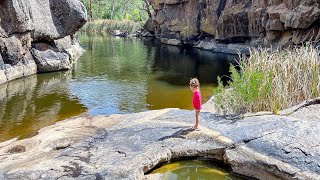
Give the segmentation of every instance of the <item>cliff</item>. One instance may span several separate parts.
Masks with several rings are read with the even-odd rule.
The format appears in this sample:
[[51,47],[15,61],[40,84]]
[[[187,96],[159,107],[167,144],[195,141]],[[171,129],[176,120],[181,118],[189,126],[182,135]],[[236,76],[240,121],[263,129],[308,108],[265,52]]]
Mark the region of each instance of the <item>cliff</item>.
[[[296,45],[310,40],[318,42],[320,37],[320,2],[316,0],[262,0],[260,1],[250,0],[157,0],[152,0],[152,4],[154,11],[152,18],[144,27],[153,33],[165,43],[172,44],[172,39],[180,40],[182,44],[185,44],[200,48],[220,51],[226,48],[236,50],[237,46],[216,46],[219,44],[239,43],[248,47],[257,46],[263,46],[286,47],[290,45]],[[180,44],[175,42],[174,44]]]
[[85,8],[82,3],[76,0],[41,0],[30,0],[26,1],[20,0],[2,0],[0,3],[0,83],[37,73],[62,70],[71,68],[72,61],[80,52],[80,46],[73,36],[75,32],[83,26],[86,22],[87,17]]

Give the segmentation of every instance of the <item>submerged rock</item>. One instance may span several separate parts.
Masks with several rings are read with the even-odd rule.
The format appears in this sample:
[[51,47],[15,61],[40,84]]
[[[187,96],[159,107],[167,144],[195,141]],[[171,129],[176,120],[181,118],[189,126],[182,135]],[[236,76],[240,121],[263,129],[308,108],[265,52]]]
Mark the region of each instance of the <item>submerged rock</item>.
[[[5,0],[0,3],[0,54],[7,68],[4,68],[5,76],[0,72],[0,83],[5,82],[3,79],[7,79],[7,81],[39,72],[43,72],[41,66],[38,70],[34,68],[35,62],[35,58],[31,54],[32,49],[39,50],[34,47],[34,44],[41,43],[56,47],[55,41],[59,41],[67,36],[70,44],[69,49],[65,49],[63,50],[58,48],[60,53],[65,53],[64,51],[77,52],[81,51],[77,41],[74,40],[73,35],[78,30],[85,24],[87,17],[85,8],[82,3],[77,0],[59,0],[55,1],[51,0],[45,0],[39,3],[35,0],[26,1],[16,0]],[[42,62],[46,61],[48,56],[43,56]],[[48,68],[47,70],[54,71],[57,69],[55,68]],[[69,56],[73,58],[78,56]]]
[[119,31],[121,30],[116,30],[114,31],[113,31],[112,35],[115,36],[126,37],[127,36],[126,33]]
[[183,44],[181,40],[173,39],[162,38],[161,40],[160,38],[161,43],[169,45],[179,46],[183,46]]
[[[61,177],[67,178],[98,179],[104,178],[109,179],[141,179],[150,177],[146,173],[159,164],[178,158],[195,157],[203,157],[223,161],[231,166],[234,172],[251,178],[266,179],[319,179],[320,171],[320,158],[319,154],[320,140],[318,135],[320,115],[319,109],[320,105],[315,103],[309,103],[309,105],[298,108],[285,116],[270,115],[252,116],[236,120],[229,120],[224,117],[208,112],[201,112],[200,131],[194,131],[190,128],[194,122],[194,111],[171,109],[158,110],[126,115],[94,116],[96,117],[84,116],[72,118],[40,130],[39,134],[29,139],[19,140],[12,140],[0,143],[0,173],[6,179],[18,179],[23,178],[36,179],[48,177],[55,179]],[[15,151],[18,147],[24,151]]]
[[144,30],[143,30],[141,34],[142,37],[154,37],[154,35],[149,32],[150,31]]

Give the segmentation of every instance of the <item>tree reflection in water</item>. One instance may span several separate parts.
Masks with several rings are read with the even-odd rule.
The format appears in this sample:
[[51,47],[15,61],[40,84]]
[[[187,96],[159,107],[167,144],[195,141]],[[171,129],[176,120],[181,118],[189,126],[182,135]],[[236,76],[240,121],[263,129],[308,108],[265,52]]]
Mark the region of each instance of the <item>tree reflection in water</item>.
[[66,72],[59,72],[46,74],[34,75],[24,78],[16,80],[0,85],[0,142],[16,137],[24,138],[35,134],[41,128],[52,124],[58,121],[75,116],[87,111],[86,107],[80,103],[78,99],[70,94],[69,85],[68,83],[71,78],[71,71]]

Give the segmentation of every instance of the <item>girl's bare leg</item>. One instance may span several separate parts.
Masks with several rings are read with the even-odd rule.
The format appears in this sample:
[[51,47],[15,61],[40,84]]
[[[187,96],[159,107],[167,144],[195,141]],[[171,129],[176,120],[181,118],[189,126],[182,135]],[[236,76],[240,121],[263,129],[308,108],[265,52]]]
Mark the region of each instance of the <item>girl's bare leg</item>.
[[199,121],[200,110],[195,110],[196,112],[196,122],[194,126],[193,125],[193,129],[198,129]]

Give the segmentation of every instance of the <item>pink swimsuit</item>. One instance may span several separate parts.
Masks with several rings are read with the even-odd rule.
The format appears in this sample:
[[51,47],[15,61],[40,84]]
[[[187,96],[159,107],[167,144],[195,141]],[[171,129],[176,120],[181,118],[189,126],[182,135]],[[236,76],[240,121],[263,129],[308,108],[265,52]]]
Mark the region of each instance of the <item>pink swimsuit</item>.
[[196,91],[195,93],[194,91],[193,99],[193,103],[194,109],[199,110],[201,110],[202,106],[201,103],[202,105],[201,100],[201,92],[200,91]]

